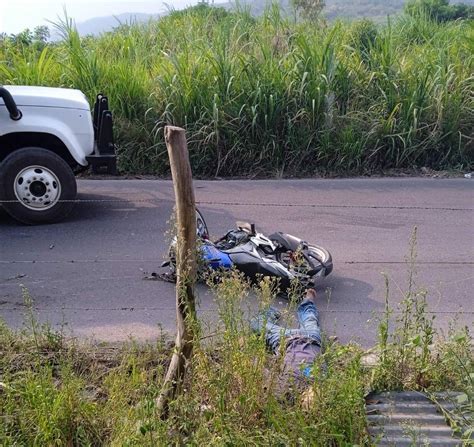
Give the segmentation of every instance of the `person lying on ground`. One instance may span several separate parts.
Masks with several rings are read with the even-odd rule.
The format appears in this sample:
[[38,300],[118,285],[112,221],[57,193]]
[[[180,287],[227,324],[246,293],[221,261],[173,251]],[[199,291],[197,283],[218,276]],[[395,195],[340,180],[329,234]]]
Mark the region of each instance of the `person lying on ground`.
[[[291,378],[297,382],[306,382],[311,377],[312,367],[315,360],[321,353],[321,332],[319,322],[319,314],[316,304],[316,292],[313,288],[306,290],[306,295],[303,301],[298,305],[297,314],[300,328],[296,329],[287,329],[280,326],[277,323],[281,315],[275,308],[271,307],[254,318],[250,322],[252,330],[258,333],[265,332],[265,339],[267,344],[275,355],[282,351],[284,356],[283,360],[284,376],[291,380]],[[284,349],[281,349],[281,343],[285,343]]]

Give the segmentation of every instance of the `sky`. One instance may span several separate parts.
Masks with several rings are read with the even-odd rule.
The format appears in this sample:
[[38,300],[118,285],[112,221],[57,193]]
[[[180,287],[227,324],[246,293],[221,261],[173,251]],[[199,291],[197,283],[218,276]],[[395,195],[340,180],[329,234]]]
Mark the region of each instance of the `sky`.
[[11,33],[17,33],[27,28],[33,29],[36,25],[48,25],[48,20],[56,21],[59,16],[63,17],[63,9],[66,8],[69,17],[73,18],[77,22],[81,22],[94,17],[116,15],[129,12],[136,13],[158,13],[166,10],[166,4],[174,8],[179,9],[197,3],[197,0],[157,0],[153,1],[117,0],[35,0],[2,0],[0,12],[0,32]]

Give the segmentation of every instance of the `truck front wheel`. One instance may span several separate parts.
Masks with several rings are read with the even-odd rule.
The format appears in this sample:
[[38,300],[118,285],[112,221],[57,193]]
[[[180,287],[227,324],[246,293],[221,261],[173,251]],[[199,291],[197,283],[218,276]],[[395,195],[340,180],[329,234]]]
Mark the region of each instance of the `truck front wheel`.
[[50,150],[34,147],[27,147],[15,151],[5,158],[0,165],[0,200],[4,208],[14,219],[27,224],[50,223],[59,221],[66,217],[73,207],[77,191],[76,181],[71,168],[63,159]]

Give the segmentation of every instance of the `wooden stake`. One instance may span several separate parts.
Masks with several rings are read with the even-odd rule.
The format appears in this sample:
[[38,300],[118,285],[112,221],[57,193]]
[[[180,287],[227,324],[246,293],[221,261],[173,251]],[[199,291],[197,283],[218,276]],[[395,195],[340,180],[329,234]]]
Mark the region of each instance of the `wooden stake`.
[[165,126],[165,137],[170,163],[176,202],[177,238],[176,261],[177,276],[176,291],[177,325],[177,333],[174,352],[164,381],[160,395],[157,399],[157,410],[162,418],[166,418],[168,414],[169,402],[175,398],[183,381],[188,361],[192,353],[196,319],[194,289],[196,274],[196,217],[194,192],[192,182],[192,174],[190,165],[185,132],[182,128],[171,126]]

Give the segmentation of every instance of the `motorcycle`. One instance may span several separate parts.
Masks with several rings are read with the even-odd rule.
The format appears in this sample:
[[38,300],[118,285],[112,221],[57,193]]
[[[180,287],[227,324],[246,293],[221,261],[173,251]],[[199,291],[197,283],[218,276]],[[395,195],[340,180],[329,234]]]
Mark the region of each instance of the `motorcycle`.
[[[292,235],[280,232],[274,233],[268,237],[256,231],[255,225],[245,222],[237,222],[237,229],[230,230],[223,236],[214,242],[210,240],[208,227],[201,213],[196,208],[196,228],[199,245],[199,252],[202,262],[198,273],[202,277],[211,270],[228,270],[234,268],[242,272],[253,281],[262,276],[267,276],[279,278],[279,285],[282,291],[288,289],[293,281],[298,280],[306,287],[312,287],[316,278],[322,278],[330,274],[333,268],[332,255],[325,249],[317,245],[311,244]],[[172,241],[168,254],[168,260],[163,263],[162,267],[169,267],[171,278],[176,272],[176,236]]]

